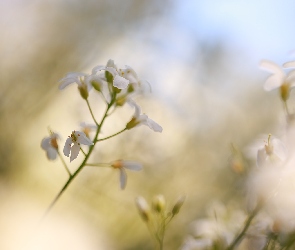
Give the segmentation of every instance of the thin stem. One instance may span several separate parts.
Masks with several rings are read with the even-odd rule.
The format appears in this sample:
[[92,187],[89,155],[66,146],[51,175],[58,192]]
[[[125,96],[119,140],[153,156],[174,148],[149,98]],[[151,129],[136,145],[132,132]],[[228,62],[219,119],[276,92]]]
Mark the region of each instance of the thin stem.
[[67,166],[67,165],[64,160],[62,156],[58,150],[57,151],[57,152],[59,156],[60,160],[61,158],[62,163],[70,177],[72,176],[72,175],[68,167]]
[[234,240],[229,246],[227,249],[228,250],[233,250],[235,246],[239,243],[245,234],[251,223],[251,222],[256,215],[260,209],[260,208],[259,204],[249,216],[242,231],[237,236]]
[[86,164],[85,165],[85,166],[96,167],[109,167],[112,165],[109,163],[88,163]]
[[85,157],[86,155],[86,154],[82,148],[80,146],[80,150],[84,155]]
[[96,140],[96,142],[103,141],[109,139],[118,135],[122,133],[128,129],[126,128],[125,128],[120,131],[110,136],[100,139]]
[[86,163],[92,152],[96,144],[97,139],[100,132],[105,119],[107,117],[109,109],[113,105],[114,101],[114,98],[111,103],[107,106],[106,110],[100,124],[98,126],[95,137],[94,138],[94,144],[89,147],[89,150],[80,166],[79,167],[69,178],[60,191],[56,196],[47,209],[44,214],[43,219],[44,219],[49,212],[56,203],[67,188],[69,185],[78,174],[83,168],[86,164]]
[[91,115],[96,125],[99,126],[99,125],[95,118],[89,103],[88,99],[86,99],[86,102],[89,109]]
[[288,107],[287,102],[285,99],[283,102],[286,113],[287,117],[288,116],[290,115]]

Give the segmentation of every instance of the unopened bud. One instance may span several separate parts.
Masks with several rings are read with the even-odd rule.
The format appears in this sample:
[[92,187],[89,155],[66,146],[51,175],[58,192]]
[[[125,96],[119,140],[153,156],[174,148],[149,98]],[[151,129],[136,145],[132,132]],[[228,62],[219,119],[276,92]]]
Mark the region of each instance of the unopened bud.
[[158,195],[154,197],[152,204],[152,208],[157,212],[162,213],[160,212],[164,211],[165,207],[166,204],[165,199],[163,195]]
[[288,100],[290,91],[290,87],[288,83],[283,83],[280,87],[280,91],[281,97],[284,102]]
[[126,96],[123,96],[119,98],[116,100],[116,106],[123,106],[126,102],[127,98],[126,100]]
[[131,84],[129,84],[127,90],[128,94],[129,93],[135,92],[133,91],[135,90],[133,85]]
[[92,84],[93,88],[99,92],[103,91],[102,90],[101,87],[101,83],[95,80],[93,81],[91,81],[91,86]]
[[133,128],[139,124],[139,121],[134,117],[127,123],[126,128],[126,129],[130,129]]
[[80,94],[83,99],[87,100],[88,96],[88,89],[86,84],[83,84],[80,86],[79,87]]
[[140,196],[136,198],[136,204],[140,215],[145,222],[148,222],[150,217],[150,210],[149,206],[144,198]]
[[172,210],[172,215],[174,216],[179,213],[180,209],[182,206],[185,200],[185,196],[181,196],[177,201],[174,206]]

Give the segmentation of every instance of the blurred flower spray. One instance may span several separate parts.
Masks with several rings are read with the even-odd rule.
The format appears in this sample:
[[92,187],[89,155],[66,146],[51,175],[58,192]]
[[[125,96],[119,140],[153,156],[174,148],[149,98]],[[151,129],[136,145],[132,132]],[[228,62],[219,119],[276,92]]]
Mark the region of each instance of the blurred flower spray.
[[[65,160],[60,152],[59,146],[60,134],[49,130],[49,136],[44,138],[41,142],[41,147],[46,153],[48,160],[54,160],[59,158],[68,174],[68,179],[45,212],[44,217],[45,217],[62,195],[70,184],[83,168],[87,166],[94,167],[110,167],[114,169],[118,169],[120,173],[120,185],[121,189],[125,189],[127,182],[127,178],[126,169],[131,170],[138,171],[142,169],[142,165],[136,162],[125,160],[118,160],[108,163],[93,163],[88,161],[97,143],[114,137],[126,131],[141,125],[145,125],[156,132],[162,132],[162,127],[146,115],[141,113],[141,109],[132,98],[143,90],[143,84],[150,84],[139,79],[136,73],[131,67],[127,66],[122,69],[118,69],[113,60],[109,60],[105,66],[98,66],[94,67],[91,74],[76,72],[68,73],[64,78],[60,80],[60,88],[61,90],[72,84],[77,83],[81,98],[85,100],[94,124],[81,123],[81,131],[73,130],[71,134],[66,140],[63,149],[63,154],[70,158],[70,162],[74,161],[78,156],[80,152],[84,155],[84,159],[77,169],[72,173]],[[179,211],[184,201],[184,197],[181,197],[175,204],[170,213],[165,213],[165,200],[163,196],[157,196],[153,202],[153,210],[159,215],[155,221],[151,222],[150,210],[144,198],[140,197],[136,199],[136,203],[142,218],[147,224],[150,231],[155,238],[159,245],[159,249],[163,249],[163,244],[166,227],[172,219]],[[119,107],[127,104],[131,105],[135,111],[130,121],[126,123],[125,127],[116,133],[104,138],[99,138],[104,121]],[[105,111],[99,123],[94,113],[88,100],[89,94],[93,88],[97,93],[101,94],[102,100],[106,106]],[[95,132],[94,138],[89,135],[91,131]],[[81,145],[85,146],[84,150]]]
[[[244,179],[242,190],[245,195],[246,211],[238,208],[237,204],[231,204],[225,205],[219,202],[212,204],[208,210],[208,218],[198,220],[192,223],[192,231],[191,235],[187,237],[182,246],[182,250],[201,249],[253,249],[257,250],[278,249],[294,249],[295,245],[295,217],[294,213],[295,205],[295,187],[294,183],[295,171],[294,167],[295,161],[294,155],[295,151],[294,138],[295,140],[294,119],[295,115],[288,102],[290,97],[290,93],[295,84],[295,70],[293,69],[287,72],[285,68],[295,68],[295,62],[287,62],[281,67],[275,63],[267,60],[263,60],[260,65],[262,69],[266,70],[272,73],[267,79],[264,85],[265,91],[279,90],[279,96],[283,104],[285,114],[285,118],[280,130],[278,131],[279,137],[274,136],[270,134],[262,136],[246,150],[245,155],[232,144],[232,155],[230,163],[233,171],[237,174],[237,178]],[[246,161],[247,155],[256,161]]]

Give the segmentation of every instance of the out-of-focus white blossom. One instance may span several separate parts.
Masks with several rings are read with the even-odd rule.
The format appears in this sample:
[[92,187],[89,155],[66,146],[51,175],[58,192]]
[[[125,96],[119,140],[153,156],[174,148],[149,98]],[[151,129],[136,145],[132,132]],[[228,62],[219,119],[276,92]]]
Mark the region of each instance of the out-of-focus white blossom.
[[87,99],[89,93],[93,86],[97,91],[98,91],[102,93],[107,102],[111,101],[110,100],[110,96],[105,77],[101,74],[96,74],[105,69],[105,67],[103,66],[97,66],[92,69],[92,70],[91,74],[82,73],[78,72],[74,72],[68,73],[65,77],[60,80],[60,84],[59,89],[63,89],[69,85],[75,83],[77,83],[81,96],[85,99]]
[[182,249],[187,249],[191,250],[194,249],[198,249],[203,250],[210,249],[214,246],[218,245],[218,249],[226,249],[240,231],[243,225],[246,218],[246,214],[242,211],[231,207],[226,207],[222,204],[216,201],[208,210],[208,218],[200,219],[192,223],[192,237],[188,238],[184,245]]
[[90,134],[92,131],[96,131],[97,127],[95,124],[88,124],[84,122],[82,122],[81,124],[80,122],[81,129],[82,127],[82,132],[89,138],[90,138]]
[[288,100],[290,90],[295,86],[295,71],[293,70],[286,74],[282,68],[280,66],[273,62],[268,60],[262,60],[260,64],[260,67],[265,70],[269,71],[272,75],[268,77],[264,85],[264,89],[267,91],[270,91],[274,89],[280,88],[281,96],[284,101]]
[[140,106],[136,104],[133,100],[129,99],[128,102],[131,106],[135,108],[135,112],[132,119],[131,120],[126,126],[127,129],[130,129],[137,126],[141,125],[145,125],[149,127],[151,129],[156,132],[162,132],[162,127],[157,123],[151,119],[145,114],[141,114],[141,110]]
[[142,169],[142,165],[140,163],[131,161],[118,160],[111,163],[111,166],[116,169],[119,169],[120,173],[120,185],[121,189],[124,189],[126,186],[127,182],[127,178],[126,169],[135,171],[139,171]]
[[57,139],[59,139],[60,138],[58,134],[56,133],[51,133],[51,135],[42,139],[41,144],[41,148],[46,151],[47,158],[50,160],[54,160],[57,158],[58,152],[58,148]]
[[260,147],[257,152],[257,166],[261,167],[272,164],[272,165],[276,164],[280,164],[284,162],[286,159],[287,155],[287,151],[282,141],[275,137],[271,135],[269,135],[267,139]]
[[[284,84],[289,84],[290,87],[294,87],[295,83],[295,72],[293,71],[287,74],[285,72],[280,66],[273,62],[268,60],[262,60],[260,64],[260,67],[265,70],[271,73],[272,73],[272,75],[268,77],[264,84],[264,88],[266,91],[270,91],[277,88],[281,87]],[[287,63],[283,65],[286,67],[291,67],[289,66],[295,67],[295,63],[291,63]]]
[[135,199],[135,201],[136,205],[140,214],[140,215],[145,222],[148,222],[150,219],[150,208],[148,204],[145,199],[141,196],[140,196]]
[[70,161],[72,161],[77,158],[78,155],[80,150],[81,144],[86,145],[93,145],[93,143],[83,132],[77,131],[73,131],[71,135],[67,138],[63,151],[65,156],[69,157],[70,155]]

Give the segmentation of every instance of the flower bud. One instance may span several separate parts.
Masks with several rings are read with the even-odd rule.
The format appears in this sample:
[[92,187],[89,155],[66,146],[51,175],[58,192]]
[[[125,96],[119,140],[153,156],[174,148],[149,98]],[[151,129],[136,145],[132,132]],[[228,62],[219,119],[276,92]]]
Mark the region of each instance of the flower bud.
[[140,122],[134,117],[127,123],[126,128],[127,129],[131,129],[138,125]]
[[134,92],[134,90],[135,90],[133,85],[131,84],[129,84],[127,88],[127,92],[130,93]]
[[163,212],[165,208],[166,203],[165,200],[165,199],[163,195],[159,195],[155,196],[153,200],[152,205],[153,210],[159,213]]
[[127,101],[126,96],[122,96],[117,99],[116,100],[116,106],[123,106],[126,102]]
[[92,80],[94,81],[91,81],[91,86],[92,84],[93,88],[99,92],[103,91],[102,90],[101,87],[101,83],[96,80]]
[[150,210],[149,206],[144,198],[140,196],[136,198],[136,203],[138,210],[140,214],[140,215],[145,222],[148,222],[150,218]]
[[80,92],[81,97],[86,100],[87,100],[88,96],[88,89],[86,84],[82,84],[82,85],[78,87],[78,88]]
[[290,91],[290,87],[288,83],[283,83],[280,87],[280,93],[281,97],[284,102],[288,100]]
[[185,196],[181,196],[177,201],[174,206],[172,210],[172,215],[174,216],[179,213],[180,209],[182,206],[185,200]]

